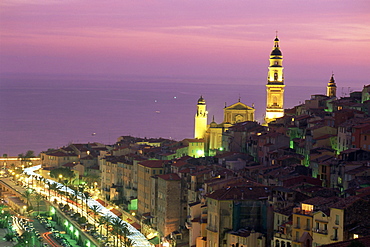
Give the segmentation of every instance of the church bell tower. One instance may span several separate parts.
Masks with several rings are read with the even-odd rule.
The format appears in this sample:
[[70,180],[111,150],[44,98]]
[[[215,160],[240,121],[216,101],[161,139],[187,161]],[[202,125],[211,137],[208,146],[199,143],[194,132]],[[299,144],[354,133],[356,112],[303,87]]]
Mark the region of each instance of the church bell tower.
[[195,115],[194,136],[194,138],[202,139],[206,136],[205,135],[207,128],[207,117],[208,113],[206,110],[206,103],[202,96],[198,99],[197,110],[197,111]]
[[267,93],[266,109],[265,120],[265,125],[272,121],[276,119],[284,116],[284,107],[283,109],[284,101],[284,87],[285,89],[284,80],[283,68],[282,64],[283,58],[281,50],[280,52],[279,41],[277,34],[274,42],[274,46],[270,55],[270,64],[268,68],[268,73],[266,89]]
[[332,74],[332,75],[329,82],[328,81],[327,90],[327,96],[331,98],[336,97],[336,91],[337,87],[334,79],[334,74]]

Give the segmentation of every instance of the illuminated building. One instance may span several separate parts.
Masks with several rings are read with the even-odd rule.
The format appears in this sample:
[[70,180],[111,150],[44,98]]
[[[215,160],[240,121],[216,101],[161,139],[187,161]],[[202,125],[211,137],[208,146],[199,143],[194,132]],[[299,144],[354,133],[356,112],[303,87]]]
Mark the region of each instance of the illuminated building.
[[[229,106],[224,108],[224,121],[218,125],[213,119],[211,123],[207,126],[207,114],[205,101],[203,97],[201,96],[198,101],[197,108],[197,112],[195,116],[195,123],[194,128],[195,138],[200,139],[204,139],[205,145],[204,149],[204,154],[213,155],[217,152],[215,151],[222,149],[222,135],[228,128],[237,123],[248,121],[254,121],[254,115],[255,111],[254,106],[251,107],[246,105],[238,100],[238,102]],[[189,156],[195,157],[196,155],[189,152]],[[198,155],[198,157],[203,155]]]
[[332,75],[329,82],[328,81],[327,89],[327,93],[326,95],[331,98],[334,97],[336,97],[336,88],[337,88],[334,78],[334,74],[332,74]]
[[284,111],[283,107],[284,103],[284,78],[282,62],[283,61],[283,57],[279,47],[279,40],[277,36],[275,37],[273,50],[270,55],[270,64],[268,74],[268,79],[267,77],[268,82],[266,86],[267,94],[266,108],[265,121],[266,124],[276,119],[284,116]]
[[206,103],[202,96],[198,99],[197,110],[195,117],[194,137],[194,138],[199,139],[203,139],[205,135],[205,133],[207,129],[207,117],[208,113],[206,110]]

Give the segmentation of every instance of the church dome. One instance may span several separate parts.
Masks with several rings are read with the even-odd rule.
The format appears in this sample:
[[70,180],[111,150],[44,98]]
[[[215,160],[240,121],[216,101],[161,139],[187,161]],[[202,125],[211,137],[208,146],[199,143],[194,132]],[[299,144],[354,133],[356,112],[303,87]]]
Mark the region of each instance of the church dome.
[[275,48],[271,53],[271,55],[278,56],[282,56],[282,53],[279,48]]
[[198,104],[205,104],[205,101],[203,97],[201,96],[198,100]]

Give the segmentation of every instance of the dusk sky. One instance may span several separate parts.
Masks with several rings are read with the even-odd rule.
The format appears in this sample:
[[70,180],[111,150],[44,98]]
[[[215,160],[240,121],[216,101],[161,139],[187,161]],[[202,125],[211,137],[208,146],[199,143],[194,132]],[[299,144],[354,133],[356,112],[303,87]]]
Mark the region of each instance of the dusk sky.
[[191,82],[203,77],[209,82],[220,82],[257,84],[266,82],[269,53],[272,49],[275,31],[278,30],[284,61],[286,85],[326,84],[333,70],[338,86],[351,86],[359,89],[370,82],[368,74],[370,70],[370,0],[364,0],[302,0],[258,1],[236,0],[190,0],[182,1],[156,0],[90,1],[74,0],[1,0],[0,5],[0,72],[2,77],[8,74],[82,75],[125,78],[130,77],[184,79]]

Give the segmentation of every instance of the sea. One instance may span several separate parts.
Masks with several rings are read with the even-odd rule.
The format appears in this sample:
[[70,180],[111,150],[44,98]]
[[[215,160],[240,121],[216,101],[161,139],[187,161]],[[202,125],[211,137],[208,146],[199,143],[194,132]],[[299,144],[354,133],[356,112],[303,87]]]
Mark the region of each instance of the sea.
[[[0,76],[0,155],[16,156],[29,150],[34,151],[36,155],[50,148],[58,148],[73,143],[79,143],[98,142],[106,144],[114,144],[120,136],[128,135],[145,138],[167,138],[175,140],[180,140],[193,137],[194,118],[197,101],[201,95],[206,101],[209,123],[213,119],[218,123],[223,122],[223,108],[240,101],[250,106],[254,105],[256,110],[255,117],[257,121],[262,122],[265,109],[266,93],[265,82],[258,83],[236,82],[232,80],[217,81],[204,79],[195,79],[128,77],[123,78],[80,76],[46,76],[24,75]],[[325,87],[303,86],[297,86],[289,85],[286,81],[285,96],[285,108],[290,108],[303,102],[313,94],[325,94]]]

